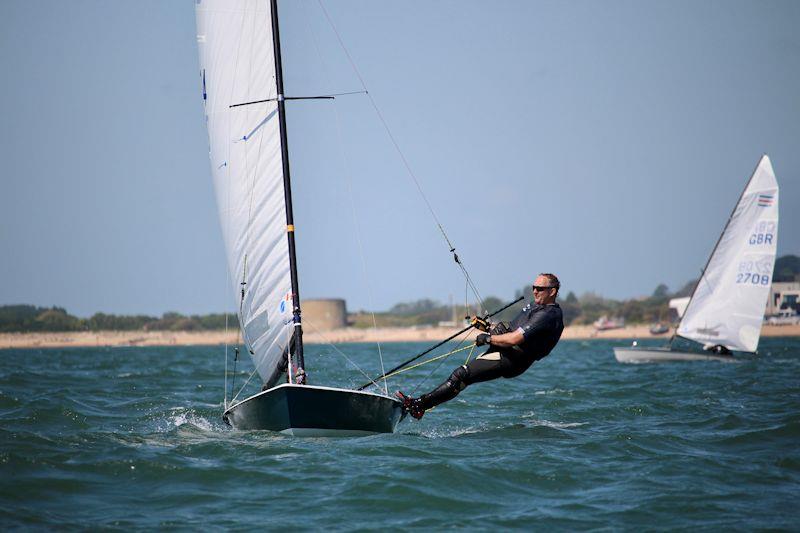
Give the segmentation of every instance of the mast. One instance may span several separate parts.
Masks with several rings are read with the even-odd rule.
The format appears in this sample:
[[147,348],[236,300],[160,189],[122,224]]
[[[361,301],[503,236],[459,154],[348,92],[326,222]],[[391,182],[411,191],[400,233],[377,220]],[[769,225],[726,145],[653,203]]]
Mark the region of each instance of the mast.
[[[279,29],[279,23],[277,7],[277,0],[270,0],[273,44],[277,91],[277,100],[282,160],[287,226],[288,248],[290,264],[294,332],[289,345],[290,357],[294,355],[297,369],[304,369],[304,362],[300,303],[296,256],[296,251],[291,190],[284,91],[283,84]],[[291,374],[288,381],[292,381]]]
[[725,225],[701,272],[701,276],[698,280],[694,287],[689,300],[683,314],[680,319],[675,329],[675,332],[670,339],[668,347],[671,348],[676,337],[681,337],[677,333],[684,318],[688,312],[694,298],[696,292],[701,283],[711,261],[736,212],[743,197],[754,177],[763,159],[766,154],[763,154],[750,176],[741,192]]

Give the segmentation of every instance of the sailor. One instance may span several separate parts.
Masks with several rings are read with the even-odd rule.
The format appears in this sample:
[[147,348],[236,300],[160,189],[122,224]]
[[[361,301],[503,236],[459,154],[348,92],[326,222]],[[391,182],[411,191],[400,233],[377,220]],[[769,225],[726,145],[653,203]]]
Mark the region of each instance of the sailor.
[[726,346],[719,344],[710,344],[710,343],[703,346],[703,350],[713,353],[717,355],[732,355],[732,353]]
[[476,346],[488,345],[488,350],[476,359],[455,369],[446,381],[428,393],[418,398],[409,397],[398,390],[397,396],[403,403],[403,407],[413,418],[420,419],[428,409],[454,398],[470,384],[502,378],[511,378],[521,375],[535,362],[547,356],[558,342],[564,327],[561,307],[555,302],[561,283],[553,273],[541,273],[532,285],[533,299],[509,324],[501,323],[476,337]]

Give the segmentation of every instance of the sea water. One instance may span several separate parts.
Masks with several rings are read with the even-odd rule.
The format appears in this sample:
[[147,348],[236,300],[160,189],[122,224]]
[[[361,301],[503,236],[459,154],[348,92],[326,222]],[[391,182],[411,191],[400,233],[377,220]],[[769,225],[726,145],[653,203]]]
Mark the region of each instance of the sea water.
[[[731,363],[705,362],[623,365],[614,360],[611,341],[562,341],[551,355],[517,379],[473,385],[451,402],[427,413],[422,421],[403,420],[396,434],[353,438],[296,438],[273,433],[233,431],[221,421],[225,363],[223,347],[151,347],[0,350],[0,528],[218,529],[277,528],[328,529],[579,529],[800,528],[800,339],[762,338],[759,355]],[[307,365],[311,383],[356,387],[366,379],[331,346],[307,346]],[[466,359],[466,351],[391,379],[388,391],[425,392]],[[380,370],[377,346],[352,344],[337,347],[369,375]],[[380,350],[388,368],[426,347],[421,344],[384,344]],[[236,390],[246,381],[252,366],[240,360],[236,372]]]

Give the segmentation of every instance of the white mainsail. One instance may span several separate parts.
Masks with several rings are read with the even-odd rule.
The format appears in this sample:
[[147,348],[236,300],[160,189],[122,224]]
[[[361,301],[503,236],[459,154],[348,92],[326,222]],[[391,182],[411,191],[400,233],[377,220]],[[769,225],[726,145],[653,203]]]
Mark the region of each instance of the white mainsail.
[[292,295],[287,233],[279,121],[276,102],[272,101],[231,108],[232,105],[277,97],[270,5],[265,0],[196,0],[197,34],[210,149],[209,154],[231,277],[244,341],[250,351],[258,372],[265,381],[273,374],[290,339],[292,327]]
[[677,335],[703,343],[721,344],[733,350],[753,352],[757,349],[765,308],[770,289],[777,247],[778,215],[778,185],[768,156],[764,154],[748,183],[700,279],[677,331]]

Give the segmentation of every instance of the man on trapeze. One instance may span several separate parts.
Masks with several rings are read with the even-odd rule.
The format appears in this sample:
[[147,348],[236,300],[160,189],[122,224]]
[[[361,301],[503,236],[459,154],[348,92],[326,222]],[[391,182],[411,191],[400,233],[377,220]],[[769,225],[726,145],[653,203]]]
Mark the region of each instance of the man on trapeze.
[[454,398],[470,384],[502,378],[511,378],[521,375],[535,362],[547,356],[558,342],[564,327],[561,307],[556,303],[560,282],[554,274],[544,273],[538,276],[533,285],[533,301],[523,308],[509,324],[499,323],[486,333],[478,334],[475,345],[479,346],[488,345],[488,350],[476,359],[455,369],[446,381],[428,393],[418,398],[407,396],[398,390],[397,396],[403,403],[403,409],[416,419],[421,419],[427,410]]

